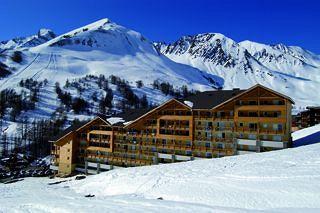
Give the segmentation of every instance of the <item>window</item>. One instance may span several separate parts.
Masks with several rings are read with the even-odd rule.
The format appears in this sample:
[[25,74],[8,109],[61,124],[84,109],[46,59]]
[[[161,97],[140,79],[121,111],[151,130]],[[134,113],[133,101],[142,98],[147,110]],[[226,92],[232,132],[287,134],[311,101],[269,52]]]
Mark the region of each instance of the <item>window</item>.
[[267,123],[264,123],[262,124],[263,128],[266,128],[264,129],[268,128],[268,124]]
[[156,139],[154,137],[152,140],[153,145],[154,144],[156,144]]
[[151,150],[152,152],[156,152],[157,151],[156,147],[152,147]]
[[186,146],[190,147],[191,145],[191,141],[187,141],[186,144]]
[[283,129],[283,125],[281,124],[273,124],[273,130],[277,130],[281,131]]
[[208,153],[207,151],[206,156],[208,158],[212,158],[212,153]]
[[249,123],[249,128],[252,130],[256,130],[257,128],[257,123]]
[[249,105],[257,105],[257,101],[253,100],[251,100],[250,102],[249,100]]
[[167,144],[166,139],[163,139],[162,141],[162,145],[166,145]]
[[242,127],[244,126],[243,123],[239,123],[239,126]]
[[248,137],[250,139],[256,139],[256,135],[252,134],[249,134]]
[[279,135],[275,135],[272,137],[273,141],[282,141],[282,137]]
[[67,160],[71,159],[69,158],[71,157],[67,157]]
[[186,153],[187,156],[191,156],[192,155],[192,151],[187,150]]
[[70,149],[66,150],[69,152],[70,152]]
[[249,117],[257,117],[258,115],[258,113],[256,112],[249,112],[248,115],[249,113]]
[[223,149],[223,144],[222,143],[218,143],[217,146],[218,149]]
[[210,140],[212,136],[211,132],[206,132],[206,138]]
[[273,112],[273,117],[280,117],[281,116],[281,112],[276,111],[278,112]]
[[210,148],[210,143],[208,142],[206,142],[205,145],[206,148]]
[[282,100],[274,100],[271,102],[275,105],[283,105],[284,104]]

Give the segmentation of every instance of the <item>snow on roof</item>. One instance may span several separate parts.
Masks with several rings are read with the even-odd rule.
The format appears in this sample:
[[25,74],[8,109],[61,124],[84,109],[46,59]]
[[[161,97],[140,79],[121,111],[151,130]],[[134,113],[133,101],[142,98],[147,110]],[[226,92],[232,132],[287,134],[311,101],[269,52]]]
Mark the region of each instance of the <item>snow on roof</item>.
[[108,118],[107,121],[112,125],[118,123],[122,123],[126,121],[121,117],[110,117],[112,118]]
[[[310,127],[299,130],[292,133],[292,137],[293,141],[295,141],[301,138],[306,137],[310,135],[315,133],[320,132],[320,124]],[[320,139],[319,140],[320,142]]]
[[187,101],[184,101],[184,105],[185,104],[191,108],[193,107],[193,102],[189,101],[185,100]]

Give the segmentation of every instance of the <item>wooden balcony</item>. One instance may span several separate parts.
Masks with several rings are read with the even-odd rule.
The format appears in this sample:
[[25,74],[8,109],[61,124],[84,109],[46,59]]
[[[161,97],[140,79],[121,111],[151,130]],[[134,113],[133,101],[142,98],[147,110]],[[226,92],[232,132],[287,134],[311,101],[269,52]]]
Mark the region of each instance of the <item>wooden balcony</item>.
[[238,132],[242,132],[257,133],[258,132],[258,128],[254,128],[244,127],[236,127],[235,131]]
[[211,131],[215,128],[214,127],[210,126],[205,127],[207,126],[197,126],[196,125],[195,130],[202,131]]
[[109,156],[93,154],[88,154],[86,158],[97,159],[97,158],[106,160],[110,163],[108,164],[117,163],[131,164],[138,165],[151,165],[152,163],[152,159],[138,159],[140,158],[133,159],[128,156],[121,156],[123,157],[117,156]]
[[213,138],[212,141],[213,142],[229,143],[233,143],[233,141],[234,143],[233,138]]
[[203,120],[207,121],[210,120],[210,122],[213,118],[213,116],[209,116],[201,115],[202,116],[195,115],[194,118],[196,120]]
[[206,137],[201,135],[197,135],[196,137],[195,135],[195,140],[202,141],[211,141],[212,140],[211,137]]
[[284,134],[284,130],[283,129],[281,130],[268,129],[264,129],[260,128],[259,131],[259,133],[264,134]]
[[228,126],[224,127],[220,126],[221,127],[215,127],[214,130],[217,131],[234,131],[234,127],[230,127]]
[[229,121],[234,119],[234,116],[222,116],[220,117],[214,117],[214,120],[219,121]]

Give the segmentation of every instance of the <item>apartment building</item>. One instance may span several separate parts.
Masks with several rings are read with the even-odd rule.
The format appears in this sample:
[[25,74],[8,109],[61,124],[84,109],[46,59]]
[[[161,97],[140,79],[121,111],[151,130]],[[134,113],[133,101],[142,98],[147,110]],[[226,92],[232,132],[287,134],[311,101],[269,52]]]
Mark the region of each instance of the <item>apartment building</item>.
[[306,108],[306,110],[299,113],[295,116],[295,123],[298,128],[305,128],[316,125],[316,124],[320,124],[320,107],[318,106],[310,106]]
[[235,89],[203,92],[182,100],[172,99],[153,109],[147,110],[130,110],[115,117],[109,118],[98,116],[90,121],[80,123],[69,128],[56,138],[52,140],[54,161],[51,168],[58,171],[61,175],[71,174],[75,171],[93,174],[119,167],[143,166],[147,165],[185,161],[206,158],[213,158],[288,148],[291,144],[291,111],[293,102],[291,98],[265,87],[261,85],[256,85],[246,90]]

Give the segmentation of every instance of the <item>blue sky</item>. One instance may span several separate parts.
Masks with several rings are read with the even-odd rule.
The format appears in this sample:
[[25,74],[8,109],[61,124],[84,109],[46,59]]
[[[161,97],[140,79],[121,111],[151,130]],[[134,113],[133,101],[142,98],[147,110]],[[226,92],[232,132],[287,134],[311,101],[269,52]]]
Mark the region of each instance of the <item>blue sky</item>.
[[222,0],[218,1],[214,0],[124,0],[47,0],[0,0],[0,40],[6,40],[14,37],[34,34],[40,28],[50,28],[58,34],[64,33],[95,21],[106,17],[119,24],[140,32],[151,40],[168,42],[173,41],[183,35],[189,35],[206,32],[219,32],[237,41],[248,40],[270,44],[279,43],[290,45],[299,45],[320,55],[320,1],[314,0],[243,0]]

